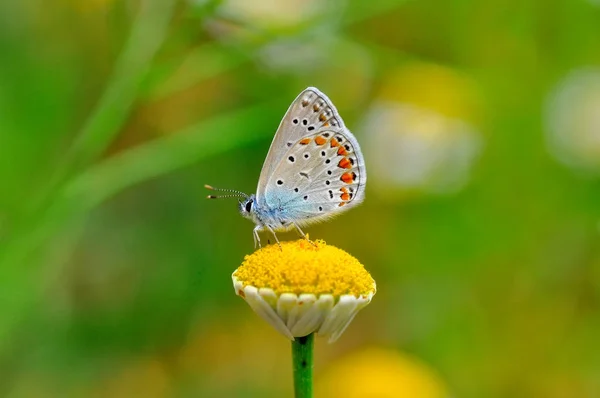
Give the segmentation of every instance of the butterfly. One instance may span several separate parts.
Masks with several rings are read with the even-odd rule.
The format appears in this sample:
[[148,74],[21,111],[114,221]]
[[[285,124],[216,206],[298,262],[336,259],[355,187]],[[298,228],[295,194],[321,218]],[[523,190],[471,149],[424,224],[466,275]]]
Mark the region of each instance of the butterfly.
[[215,188],[206,184],[207,189],[225,191],[231,194],[221,196],[209,195],[208,198],[236,197],[243,198],[239,202],[239,210],[242,216],[253,221],[256,225],[253,231],[254,245],[261,247],[259,232],[268,230],[278,243],[276,232],[287,231],[295,228],[302,237],[307,238],[301,227],[329,219],[361,203],[365,198],[366,170],[364,160],[357,140],[347,128],[330,99],[315,87],[308,87],[293,101],[283,118],[276,132],[260,174],[256,194],[248,195],[240,191]]

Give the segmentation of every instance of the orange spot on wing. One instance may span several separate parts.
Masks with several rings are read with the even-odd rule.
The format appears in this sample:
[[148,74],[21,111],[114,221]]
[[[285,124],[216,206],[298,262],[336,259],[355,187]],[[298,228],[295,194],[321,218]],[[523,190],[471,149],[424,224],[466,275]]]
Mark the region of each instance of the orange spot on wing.
[[338,206],[341,207],[345,205],[347,203],[345,202],[341,202],[341,204],[340,202]]
[[325,138],[321,136],[317,136],[314,140],[317,145],[322,145],[326,143],[327,142],[326,138]]
[[331,141],[331,146],[332,148],[335,147],[339,146],[339,142],[334,138],[332,138]]
[[344,158],[338,163],[338,167],[346,169],[349,169],[353,166],[348,158]]
[[343,156],[347,155],[347,152],[345,148],[344,147],[340,147],[337,152],[338,155]]
[[325,122],[327,120],[325,114],[323,113],[322,112],[319,116],[319,120],[323,122]]
[[356,178],[356,174],[353,172],[346,172],[341,176],[341,180],[346,183],[348,184],[352,183],[355,179]]
[[329,122],[327,122],[322,125],[325,127],[329,127],[330,126]]
[[342,200],[347,201],[351,198],[350,197],[349,193],[343,193],[340,197]]
[[311,141],[311,139],[309,138],[306,138],[302,139],[299,143],[302,145],[306,145],[310,143]]
[[343,187],[339,190],[344,193],[348,193],[348,189],[345,187]]

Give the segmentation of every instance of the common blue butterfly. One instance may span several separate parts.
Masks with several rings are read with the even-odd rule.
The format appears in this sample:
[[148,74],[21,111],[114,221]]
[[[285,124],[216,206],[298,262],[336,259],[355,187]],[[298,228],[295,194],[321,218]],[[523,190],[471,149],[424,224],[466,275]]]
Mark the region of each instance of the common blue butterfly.
[[366,171],[364,160],[357,140],[345,126],[342,119],[334,106],[327,96],[314,87],[308,87],[292,103],[278,127],[261,171],[256,194],[249,195],[235,190],[219,189],[206,185],[208,189],[231,192],[233,194],[221,196],[208,195],[209,198],[232,197],[241,197],[239,208],[240,214],[256,223],[253,233],[255,246],[261,246],[258,232],[267,230],[271,232],[278,243],[276,232],[289,230],[295,228],[305,239],[306,236],[300,227],[328,219],[361,203],[365,197]]

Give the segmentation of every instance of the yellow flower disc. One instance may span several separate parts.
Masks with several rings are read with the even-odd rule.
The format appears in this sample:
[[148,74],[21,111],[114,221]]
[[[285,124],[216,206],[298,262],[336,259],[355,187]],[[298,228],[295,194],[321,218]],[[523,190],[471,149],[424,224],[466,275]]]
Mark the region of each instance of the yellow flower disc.
[[351,295],[355,296],[366,295],[375,291],[375,281],[358,260],[346,252],[319,240],[312,243],[304,239],[281,243],[281,248],[276,244],[267,246],[245,257],[244,261],[234,274],[245,286],[249,285],[259,288],[270,288],[277,294],[287,293],[302,294],[313,294],[317,296],[324,294],[332,294],[335,298],[344,295]]

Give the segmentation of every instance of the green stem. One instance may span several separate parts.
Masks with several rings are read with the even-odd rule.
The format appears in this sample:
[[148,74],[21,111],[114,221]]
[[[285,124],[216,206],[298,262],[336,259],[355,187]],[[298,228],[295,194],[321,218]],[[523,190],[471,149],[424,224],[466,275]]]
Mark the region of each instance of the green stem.
[[296,338],[292,343],[293,374],[294,380],[294,384],[295,398],[313,398],[313,357],[314,333],[307,336]]

